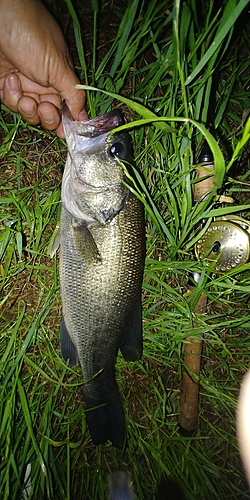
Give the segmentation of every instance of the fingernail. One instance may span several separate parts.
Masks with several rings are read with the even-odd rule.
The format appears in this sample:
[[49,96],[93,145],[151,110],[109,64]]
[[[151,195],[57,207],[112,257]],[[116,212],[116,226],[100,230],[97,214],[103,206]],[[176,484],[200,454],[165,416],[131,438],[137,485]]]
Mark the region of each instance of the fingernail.
[[43,121],[49,125],[53,124],[55,122],[56,118],[55,114],[51,114],[53,115],[48,115],[47,117],[43,115]]
[[24,111],[22,111],[20,109],[22,116],[25,116],[29,118],[33,117],[36,113],[36,109],[34,108],[29,109]]
[[19,82],[16,77],[15,75],[9,75],[8,77],[8,81],[9,89],[14,92],[18,92],[19,90]]

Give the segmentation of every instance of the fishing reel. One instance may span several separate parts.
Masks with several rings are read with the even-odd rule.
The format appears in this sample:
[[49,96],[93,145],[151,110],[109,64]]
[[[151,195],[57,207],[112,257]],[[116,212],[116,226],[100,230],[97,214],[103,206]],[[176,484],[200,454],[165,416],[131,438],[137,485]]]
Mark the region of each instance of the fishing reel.
[[237,269],[248,261],[250,256],[250,222],[240,217],[232,215],[219,218],[212,222],[199,241],[195,244],[195,251],[196,257],[200,260],[204,260],[208,266],[211,262],[215,262],[214,271],[218,273],[223,273],[228,272],[233,269]]

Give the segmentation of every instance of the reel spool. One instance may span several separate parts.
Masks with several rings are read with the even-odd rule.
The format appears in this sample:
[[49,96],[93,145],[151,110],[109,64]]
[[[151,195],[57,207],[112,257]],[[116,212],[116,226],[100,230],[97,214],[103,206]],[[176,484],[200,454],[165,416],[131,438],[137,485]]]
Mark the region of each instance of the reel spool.
[[215,272],[220,273],[226,272],[238,268],[247,262],[250,256],[250,222],[243,219],[237,216],[225,216],[211,223],[207,231],[195,245],[195,251],[196,257],[200,260],[204,260],[208,266],[211,262],[216,262],[214,269]]

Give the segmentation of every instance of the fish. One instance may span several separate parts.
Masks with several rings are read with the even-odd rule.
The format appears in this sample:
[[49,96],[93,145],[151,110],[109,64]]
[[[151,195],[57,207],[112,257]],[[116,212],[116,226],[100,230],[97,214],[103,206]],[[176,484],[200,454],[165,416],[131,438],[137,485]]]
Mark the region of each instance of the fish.
[[114,132],[116,128],[124,123],[123,116],[117,109],[88,121],[73,121],[68,109],[63,107],[62,122],[68,149],[68,154],[63,175],[61,192],[60,243],[59,265],[62,306],[62,318],[60,330],[61,353],[64,360],[75,366],[80,363],[83,375],[83,398],[87,425],[94,445],[104,444],[109,441],[117,448],[122,448],[126,440],[126,425],[124,411],[115,375],[115,367],[119,348],[126,361],[135,361],[141,358],[143,349],[141,292],[145,257],[145,229],[143,204],[132,192],[129,186],[133,173],[133,154],[130,136],[127,131]]

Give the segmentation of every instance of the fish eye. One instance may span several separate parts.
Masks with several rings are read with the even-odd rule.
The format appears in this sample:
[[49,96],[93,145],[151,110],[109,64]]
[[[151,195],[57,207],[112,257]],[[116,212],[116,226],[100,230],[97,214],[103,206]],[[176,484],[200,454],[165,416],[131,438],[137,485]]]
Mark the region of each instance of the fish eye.
[[112,158],[116,158],[125,159],[126,155],[126,147],[124,143],[120,142],[116,142],[112,144],[109,149],[109,153]]

